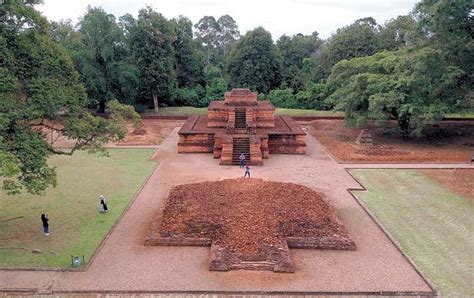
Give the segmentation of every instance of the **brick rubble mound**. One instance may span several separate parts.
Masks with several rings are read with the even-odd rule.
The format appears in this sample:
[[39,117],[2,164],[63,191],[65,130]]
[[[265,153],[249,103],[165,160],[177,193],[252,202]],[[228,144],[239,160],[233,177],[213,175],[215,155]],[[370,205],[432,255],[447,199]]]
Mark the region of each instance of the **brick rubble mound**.
[[160,214],[154,223],[146,240],[146,245],[211,245],[211,270],[249,269],[267,269],[276,271],[293,272],[294,268],[289,255],[289,247],[300,248],[355,249],[355,245],[345,227],[337,218],[335,209],[325,202],[322,194],[307,187],[295,184],[266,181],[259,179],[244,179],[240,178],[175,186],[171,191],[163,215]]

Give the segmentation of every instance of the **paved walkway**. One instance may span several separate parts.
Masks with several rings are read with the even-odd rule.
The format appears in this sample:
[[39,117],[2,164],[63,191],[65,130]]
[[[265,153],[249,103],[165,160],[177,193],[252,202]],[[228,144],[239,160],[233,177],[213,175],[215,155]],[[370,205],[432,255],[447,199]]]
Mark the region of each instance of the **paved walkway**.
[[357,168],[386,169],[474,169],[474,164],[462,163],[443,164],[429,163],[416,163],[414,164],[341,164],[344,168],[351,169]]
[[429,286],[348,192],[348,188],[361,188],[346,171],[347,165],[338,164],[327,155],[312,136],[307,136],[308,151],[306,156],[284,155],[271,155],[263,167],[252,167],[252,177],[302,184],[325,193],[329,201],[338,209],[339,215],[345,223],[357,246],[357,251],[311,250],[290,250],[296,266],[296,274],[281,274],[264,271],[249,271],[211,272],[207,270],[210,249],[206,247],[144,247],[143,241],[152,219],[163,208],[168,191],[173,185],[212,180],[240,177],[244,173],[237,167],[223,167],[209,154],[176,154],[177,134],[176,130],[163,142],[154,157],[160,164],[127,212],[112,232],[86,272],[56,272],[0,271],[0,289],[21,290],[36,290],[44,293],[117,291],[142,292],[173,292],[177,291],[206,292],[248,291],[253,292],[355,292],[359,293],[380,292],[431,291]]

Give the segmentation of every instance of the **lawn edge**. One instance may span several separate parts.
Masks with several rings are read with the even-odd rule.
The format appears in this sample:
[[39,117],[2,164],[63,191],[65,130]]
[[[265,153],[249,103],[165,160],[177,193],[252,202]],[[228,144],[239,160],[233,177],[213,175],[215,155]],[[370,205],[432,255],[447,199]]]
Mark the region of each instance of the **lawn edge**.
[[[433,296],[437,297],[441,297],[441,293],[438,288],[434,285],[422,271],[422,270],[417,267],[415,263],[401,248],[398,243],[388,230],[386,230],[382,223],[378,219],[370,210],[357,196],[354,192],[361,191],[368,191],[365,187],[351,172],[351,170],[357,170],[358,168],[347,168],[343,169],[359,184],[360,188],[347,188],[348,193],[350,194],[366,213],[375,223],[381,230],[389,240],[396,248],[401,254],[404,258],[433,291]],[[408,170],[403,168],[389,168],[396,170]],[[371,168],[359,168],[359,169],[365,170]],[[409,170],[415,170],[417,169],[407,169]],[[378,167],[373,169],[379,169]]]
[[116,227],[122,220],[124,216],[128,211],[135,201],[156,170],[159,166],[161,164],[153,159],[153,158],[159,149],[160,148],[156,148],[148,158],[148,161],[155,163],[149,174],[134,194],[132,198],[127,205],[115,222],[112,226],[95,251],[89,261],[85,267],[78,270],[69,270],[72,271],[87,271],[103,247],[113,231],[114,231]]

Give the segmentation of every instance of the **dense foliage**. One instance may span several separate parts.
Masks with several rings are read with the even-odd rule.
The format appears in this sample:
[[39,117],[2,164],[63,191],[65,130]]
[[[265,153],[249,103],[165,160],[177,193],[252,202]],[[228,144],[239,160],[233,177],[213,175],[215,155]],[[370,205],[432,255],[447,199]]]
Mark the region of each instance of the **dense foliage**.
[[397,120],[404,134],[420,134],[425,124],[440,119],[456,102],[456,98],[450,97],[450,91],[455,87],[456,79],[463,73],[459,68],[447,66],[443,61],[441,51],[426,47],[419,50],[410,48],[392,52],[386,51],[370,56],[341,61],[334,67],[328,80],[328,87],[335,90],[327,99],[334,104],[337,109],[345,111],[347,121],[359,124],[375,118],[379,124],[391,120]]
[[246,87],[261,93],[267,93],[272,89],[278,87],[280,83],[281,70],[280,57],[274,44],[270,33],[260,27],[248,32],[237,44],[232,50],[229,56],[226,70],[229,77],[229,85],[232,87]]

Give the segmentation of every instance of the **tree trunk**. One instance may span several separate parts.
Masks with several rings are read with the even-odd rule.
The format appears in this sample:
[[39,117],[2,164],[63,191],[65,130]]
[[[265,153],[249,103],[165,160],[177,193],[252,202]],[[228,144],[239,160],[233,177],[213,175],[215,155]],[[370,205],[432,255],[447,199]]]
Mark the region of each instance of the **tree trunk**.
[[105,100],[100,100],[99,103],[99,108],[98,112],[102,114],[106,113],[105,112],[105,108],[106,102]]
[[154,91],[152,91],[153,103],[154,108],[154,112],[157,113],[159,109],[158,102],[158,96],[156,92]]

